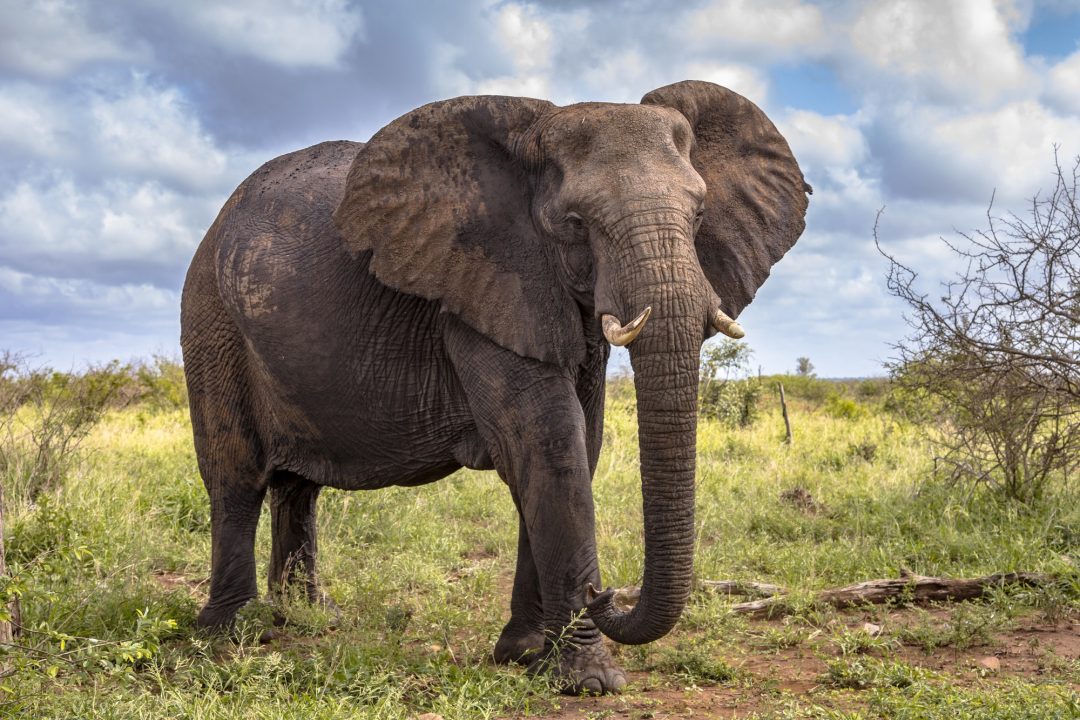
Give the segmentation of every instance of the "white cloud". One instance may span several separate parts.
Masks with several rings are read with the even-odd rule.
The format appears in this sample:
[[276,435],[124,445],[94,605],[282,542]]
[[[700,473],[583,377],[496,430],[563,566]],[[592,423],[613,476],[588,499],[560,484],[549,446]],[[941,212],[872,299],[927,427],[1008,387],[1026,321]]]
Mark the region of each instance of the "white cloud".
[[734,63],[692,62],[684,67],[681,79],[690,79],[703,80],[724,86],[748,98],[759,106],[765,105],[768,94],[768,81],[759,71],[749,66]]
[[[849,30],[850,41],[858,57],[871,64],[871,83],[883,83],[883,77],[892,76],[907,80],[916,91],[938,101],[952,103],[957,99],[985,103],[1027,91],[1036,78],[1024,59],[1023,50],[1010,34],[1011,26],[1020,23],[1020,16],[1011,3],[996,3],[991,0],[884,0],[880,2],[865,4]],[[895,94],[897,88],[889,86],[888,92]]]
[[6,347],[28,354],[32,364],[44,363],[61,370],[80,368],[86,363],[106,362],[113,359],[139,359],[151,352],[178,355],[179,317],[179,292],[140,283],[110,285],[79,278],[65,278],[25,273],[0,265],[0,334]]
[[1080,114],[1080,51],[1077,51],[1050,69],[1046,85],[1046,95],[1049,102],[1064,112]]
[[789,143],[801,164],[822,168],[831,167],[852,168],[865,160],[868,153],[866,141],[854,118],[842,115],[826,116],[807,110],[796,110],[776,120],[777,125]]
[[663,67],[652,64],[638,50],[629,49],[606,55],[602,61],[581,73],[578,82],[580,100],[596,100],[614,102],[637,103],[643,95],[653,89],[682,80],[693,79],[717,83],[743,95],[762,106],[766,101],[768,94],[768,81],[762,74],[750,66],[734,63],[693,62]]
[[523,72],[542,70],[548,67],[551,61],[553,34],[550,25],[540,17],[538,12],[532,7],[510,3],[500,8],[495,17],[495,27],[499,44],[508,52],[516,70]]
[[1050,181],[1049,174],[1052,146],[1060,144],[1070,155],[1080,150],[1076,142],[1080,135],[1080,116],[1061,117],[1034,101],[1029,100],[1010,104],[992,111],[965,116],[946,121],[936,128],[934,138],[944,151],[952,150],[955,166],[968,171],[972,180],[991,177],[1000,194],[1006,199],[1021,201]]
[[179,3],[166,0],[158,3],[180,21],[199,34],[200,39],[209,39],[228,52],[257,58],[266,62],[286,67],[337,68],[351,42],[362,37],[364,25],[360,9],[352,6],[345,0],[233,0],[227,3],[210,0]]
[[129,60],[141,54],[132,50],[130,43],[125,46],[116,40],[89,27],[84,6],[69,0],[6,0],[0,23],[0,67],[5,66],[33,75],[52,77],[60,76],[86,63],[105,60]]
[[34,174],[60,163],[99,178],[120,177],[158,182],[200,192],[223,191],[238,180],[237,168],[249,171],[253,166],[250,153],[222,149],[204,128],[194,109],[175,87],[155,84],[142,75],[133,75],[129,81],[111,85],[101,84],[77,93],[28,83],[0,86],[0,147],[12,154],[28,156],[34,160],[24,173]]
[[[465,55],[465,49],[446,43],[437,46],[433,55],[434,62],[433,73],[436,86],[445,95],[492,94],[552,99],[553,91],[551,77],[555,38],[550,23],[532,6],[515,3],[489,7],[489,13],[484,19],[489,35],[508,61],[510,71],[492,75],[473,76],[456,65]],[[570,29],[580,28],[581,14],[571,14]]]
[[824,18],[820,9],[811,4],[795,0],[713,0],[704,7],[687,14],[681,23],[679,35],[688,37],[700,47],[747,54],[764,59],[786,58],[815,53],[823,49],[826,35]]
[[176,182],[188,187],[205,189],[217,186],[227,167],[227,157],[202,127],[191,108],[174,87],[155,87],[143,77],[135,76],[130,87],[115,96],[95,95],[90,101],[91,135],[95,150],[106,164],[117,170]]
[[174,309],[178,301],[178,294],[174,291],[165,290],[146,284],[101,285],[88,280],[31,275],[0,266],[0,291],[17,295],[25,306],[60,303],[78,308],[81,313],[94,314],[103,313],[130,312],[134,309],[153,314]]
[[647,92],[654,87],[664,84],[656,76],[657,68],[648,62],[639,51],[633,48],[603,54],[602,59],[583,70],[578,80],[582,89],[579,101],[594,100],[613,102],[636,102]]
[[62,141],[61,136],[65,122],[65,110],[55,104],[44,89],[34,85],[21,84],[0,87],[0,146],[41,156],[52,157],[60,153]]
[[60,177],[38,184],[22,181],[0,199],[0,256],[15,269],[75,277],[88,276],[119,282],[139,281],[167,285],[177,283],[179,270],[193,253],[219,200],[184,196],[153,183],[134,184],[122,181],[113,181],[96,190],[82,191],[70,178]]
[[981,112],[953,113],[930,107],[909,107],[883,120],[888,130],[877,151],[890,190],[904,197],[950,202],[974,201],[987,202],[994,191],[1000,205],[1019,204],[1049,183],[1053,148],[1059,144],[1064,157],[1080,153],[1080,115],[1062,116],[1033,100],[1022,100]]

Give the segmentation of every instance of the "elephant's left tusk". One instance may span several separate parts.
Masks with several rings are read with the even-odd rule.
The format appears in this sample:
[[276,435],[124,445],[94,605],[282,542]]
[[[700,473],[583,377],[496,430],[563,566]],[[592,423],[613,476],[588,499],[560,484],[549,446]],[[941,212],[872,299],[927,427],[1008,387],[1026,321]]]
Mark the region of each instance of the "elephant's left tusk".
[[616,316],[605,314],[601,317],[603,333],[609,343],[615,346],[625,346],[634,340],[640,333],[651,313],[651,306],[648,306],[633,320],[624,327]]
[[718,331],[734,339],[742,339],[745,335],[745,331],[737,322],[723,312],[721,309],[717,308],[712,319],[712,325]]

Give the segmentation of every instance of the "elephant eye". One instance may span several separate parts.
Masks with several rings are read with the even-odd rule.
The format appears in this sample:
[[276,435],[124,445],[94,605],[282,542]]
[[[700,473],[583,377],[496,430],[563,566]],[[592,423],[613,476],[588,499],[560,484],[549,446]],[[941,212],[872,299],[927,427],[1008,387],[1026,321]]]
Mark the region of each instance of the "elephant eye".
[[584,221],[582,217],[576,213],[568,213],[566,216],[566,222],[572,231],[577,235],[583,234],[586,230]]
[[705,212],[704,207],[701,207],[697,212],[694,219],[694,226],[695,232],[699,229],[702,223]]

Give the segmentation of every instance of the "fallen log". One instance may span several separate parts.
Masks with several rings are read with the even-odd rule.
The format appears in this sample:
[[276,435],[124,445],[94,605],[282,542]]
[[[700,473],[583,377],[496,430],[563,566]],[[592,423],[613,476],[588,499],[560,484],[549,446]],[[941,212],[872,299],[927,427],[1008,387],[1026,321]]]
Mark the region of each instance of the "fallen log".
[[[822,590],[812,596],[812,603],[841,609],[868,604],[882,604],[896,599],[905,603],[954,602],[978,598],[991,588],[1013,585],[1040,586],[1053,582],[1055,578],[1044,574],[1022,572],[1000,573],[974,578],[950,578],[922,576],[903,570],[899,578],[870,580],[838,588]],[[758,618],[787,614],[791,610],[787,592],[783,587],[764,583],[722,580],[703,580],[698,583],[699,588],[737,595],[765,597],[732,605],[730,609],[734,612]],[[616,590],[616,600],[625,605],[633,605],[640,596],[640,587],[628,586]]]
[[702,580],[698,583],[701,588],[723,594],[762,598],[766,598],[778,595],[786,594],[787,590],[781,586],[765,583],[745,581],[719,580]]
[[[781,586],[767,583],[733,580],[700,580],[697,584],[697,588],[723,594],[757,598],[766,598],[787,593],[786,589]],[[633,606],[640,599],[640,587],[631,585],[616,589],[614,600],[622,606]]]

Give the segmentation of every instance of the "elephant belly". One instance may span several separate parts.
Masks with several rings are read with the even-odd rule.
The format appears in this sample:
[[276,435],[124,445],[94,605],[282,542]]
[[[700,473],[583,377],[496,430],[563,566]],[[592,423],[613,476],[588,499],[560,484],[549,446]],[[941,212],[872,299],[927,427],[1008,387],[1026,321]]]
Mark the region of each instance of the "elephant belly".
[[272,409],[262,434],[268,437],[270,469],[288,469],[321,484],[348,489],[421,484],[442,478],[463,466],[490,470],[492,461],[481,441],[456,376],[442,346],[442,316],[430,302],[397,293],[378,284],[370,274],[337,264],[337,270],[320,276],[321,282],[280,280],[264,292],[266,312],[248,314],[243,323],[262,406]]

